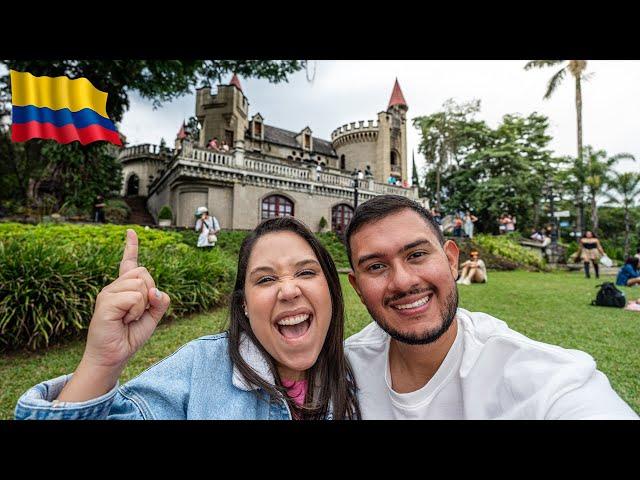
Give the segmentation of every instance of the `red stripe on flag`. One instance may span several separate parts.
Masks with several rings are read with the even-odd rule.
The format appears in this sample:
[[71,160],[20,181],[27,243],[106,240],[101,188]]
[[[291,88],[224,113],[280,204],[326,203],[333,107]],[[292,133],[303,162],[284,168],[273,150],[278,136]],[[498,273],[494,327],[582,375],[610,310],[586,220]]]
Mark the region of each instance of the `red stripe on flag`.
[[57,127],[51,123],[43,123],[32,121],[27,123],[13,124],[11,132],[13,142],[23,142],[33,138],[52,139],[64,144],[74,141],[78,141],[84,145],[97,141],[102,140],[110,142],[116,145],[122,146],[118,133],[96,124],[81,128],[76,128],[72,123],[61,127]]

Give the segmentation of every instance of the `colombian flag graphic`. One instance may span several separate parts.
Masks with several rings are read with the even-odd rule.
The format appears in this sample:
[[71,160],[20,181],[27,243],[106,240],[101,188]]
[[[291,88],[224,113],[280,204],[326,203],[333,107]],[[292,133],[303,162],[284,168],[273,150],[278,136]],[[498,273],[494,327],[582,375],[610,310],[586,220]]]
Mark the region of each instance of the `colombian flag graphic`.
[[100,140],[123,146],[115,126],[106,113],[107,93],[96,89],[87,78],[70,79],[65,76],[53,77],[43,76],[37,77],[29,73],[11,70],[12,110],[12,141],[23,142],[33,138],[51,139],[64,144],[77,141],[84,145]]

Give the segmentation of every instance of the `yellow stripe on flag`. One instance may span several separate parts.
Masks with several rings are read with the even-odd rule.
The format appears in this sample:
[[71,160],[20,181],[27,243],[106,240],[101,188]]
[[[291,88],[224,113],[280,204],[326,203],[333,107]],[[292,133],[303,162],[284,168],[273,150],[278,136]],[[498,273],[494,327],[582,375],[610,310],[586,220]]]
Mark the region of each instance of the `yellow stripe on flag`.
[[108,119],[106,109],[107,93],[96,89],[87,78],[71,79],[65,76],[53,77],[43,76],[37,77],[27,72],[19,72],[11,70],[12,105],[17,106],[33,105],[37,107],[47,107],[53,110],[67,108],[73,112],[88,108]]

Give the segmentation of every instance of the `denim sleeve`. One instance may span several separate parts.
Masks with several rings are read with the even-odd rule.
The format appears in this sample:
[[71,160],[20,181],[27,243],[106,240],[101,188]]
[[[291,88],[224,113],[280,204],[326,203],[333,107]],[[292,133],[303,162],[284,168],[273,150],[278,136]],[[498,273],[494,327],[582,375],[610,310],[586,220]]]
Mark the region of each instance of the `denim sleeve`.
[[143,419],[143,415],[137,405],[131,400],[119,393],[119,383],[110,391],[97,398],[81,402],[59,402],[55,400],[72,376],[70,373],[38,384],[31,388],[21,396],[15,409],[15,420],[66,420]]

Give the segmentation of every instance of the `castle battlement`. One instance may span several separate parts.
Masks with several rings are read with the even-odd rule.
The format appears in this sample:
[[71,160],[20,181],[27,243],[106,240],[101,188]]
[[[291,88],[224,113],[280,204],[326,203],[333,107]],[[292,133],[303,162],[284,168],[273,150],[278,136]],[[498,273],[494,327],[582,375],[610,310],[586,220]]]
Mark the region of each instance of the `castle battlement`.
[[331,140],[334,146],[334,148],[340,145],[344,145],[349,143],[374,142],[377,140],[379,128],[379,124],[377,120],[368,120],[366,124],[364,120],[359,121],[344,125],[334,130],[331,135]]
[[[331,137],[332,141],[339,137],[339,136],[351,133],[355,131],[361,132],[362,131],[368,131],[373,130],[377,131],[379,127],[377,120],[361,120],[357,122],[353,122],[344,125],[336,129],[331,133]],[[367,123],[365,126],[365,121]]]

